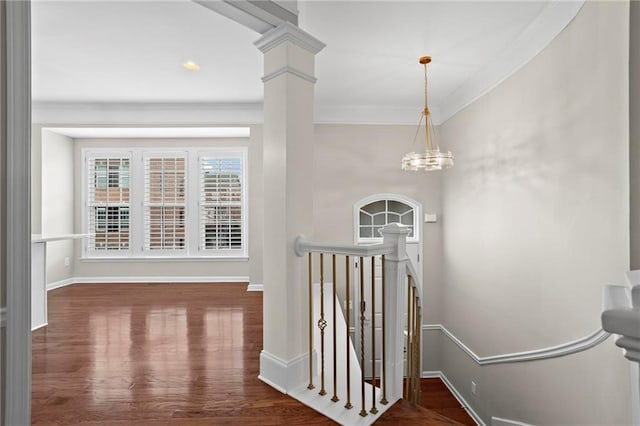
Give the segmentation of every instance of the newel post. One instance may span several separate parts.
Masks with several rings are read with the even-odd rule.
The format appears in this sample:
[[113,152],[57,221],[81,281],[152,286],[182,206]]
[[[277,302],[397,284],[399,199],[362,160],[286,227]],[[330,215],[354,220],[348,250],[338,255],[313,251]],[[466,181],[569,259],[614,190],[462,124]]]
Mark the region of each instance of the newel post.
[[404,369],[404,348],[405,344],[404,329],[404,312],[407,294],[406,277],[406,264],[408,260],[406,249],[406,239],[410,232],[408,227],[394,223],[387,225],[382,229],[383,243],[394,247],[393,252],[385,256],[386,283],[385,288],[386,343],[385,355],[387,376],[388,381],[386,385],[388,400],[392,403],[402,397]]

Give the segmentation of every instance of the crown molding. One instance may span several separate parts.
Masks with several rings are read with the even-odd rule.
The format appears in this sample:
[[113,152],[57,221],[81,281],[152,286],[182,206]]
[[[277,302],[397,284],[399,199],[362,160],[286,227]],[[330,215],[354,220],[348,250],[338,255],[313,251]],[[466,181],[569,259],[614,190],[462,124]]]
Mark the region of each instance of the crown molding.
[[513,40],[511,44],[501,51],[499,55],[488,62],[453,92],[438,106],[441,113],[440,122],[444,122],[461,110],[489,92],[525,65],[539,53],[559,34],[563,31],[576,16],[584,4],[584,0],[569,0],[565,1],[549,1],[537,18],[528,25],[520,35]]
[[290,42],[314,54],[319,53],[326,45],[322,42],[289,22],[285,22],[280,25],[267,32],[253,44],[264,54],[268,51],[284,42]]
[[[262,102],[225,104],[219,103],[117,103],[95,102],[34,102],[33,107],[33,122],[55,125],[182,125],[241,125],[264,123]],[[378,107],[356,106],[326,106],[316,105],[314,123],[322,124],[418,125],[420,111],[410,108],[382,106]],[[436,125],[440,124],[438,108],[431,108],[432,121]],[[281,70],[288,73],[292,70]]]
[[[322,124],[350,124],[393,125],[409,125],[416,126],[419,122],[422,109],[405,107],[381,106],[364,106],[360,105],[348,106],[325,106],[316,104],[315,109],[315,123]],[[434,125],[439,125],[441,122],[441,116],[439,108],[435,107],[430,109],[431,118]]]
[[33,123],[79,124],[90,124],[94,125],[107,124],[185,125],[205,124],[254,124],[263,122],[263,113],[262,102],[248,103],[119,103],[94,102],[34,102],[32,107]]

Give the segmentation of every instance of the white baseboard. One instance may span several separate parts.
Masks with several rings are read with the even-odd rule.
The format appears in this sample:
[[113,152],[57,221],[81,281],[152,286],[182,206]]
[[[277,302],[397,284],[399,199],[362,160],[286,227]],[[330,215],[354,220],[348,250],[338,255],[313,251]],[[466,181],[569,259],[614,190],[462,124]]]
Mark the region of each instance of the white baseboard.
[[46,322],[44,323],[39,325],[35,327],[32,327],[31,331],[33,332],[34,331],[44,327],[48,326],[48,322]]
[[496,417],[492,417],[492,421],[491,426],[534,426],[527,423]]
[[74,284],[75,282],[74,278],[69,278],[62,280],[58,281],[47,284],[46,289],[47,291],[52,290]]
[[479,426],[487,426],[480,416],[476,413],[470,405],[462,395],[453,385],[444,374],[442,371],[423,371],[422,376],[424,378],[440,378],[445,385],[454,396],[469,415]]
[[47,284],[47,291],[75,284],[99,284],[112,283],[116,284],[125,283],[245,283],[249,282],[249,277],[241,276],[181,276],[177,277],[159,276],[112,276],[108,277],[103,276],[99,277],[75,277]]
[[[258,378],[262,381],[279,391],[285,394],[297,388],[304,383],[308,378],[308,354],[303,354],[288,361],[282,359],[262,349],[260,356],[260,373]],[[313,353],[314,365],[315,363],[315,350]]]
[[249,283],[247,290],[249,292],[263,292],[264,287],[263,284],[255,284]]

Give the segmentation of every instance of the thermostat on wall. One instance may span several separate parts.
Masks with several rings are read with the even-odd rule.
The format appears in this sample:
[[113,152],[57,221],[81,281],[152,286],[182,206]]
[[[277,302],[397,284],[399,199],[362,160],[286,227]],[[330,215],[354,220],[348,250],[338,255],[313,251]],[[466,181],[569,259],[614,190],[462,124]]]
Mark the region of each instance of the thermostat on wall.
[[436,223],[437,221],[437,214],[433,213],[426,213],[424,217],[424,222],[429,223]]

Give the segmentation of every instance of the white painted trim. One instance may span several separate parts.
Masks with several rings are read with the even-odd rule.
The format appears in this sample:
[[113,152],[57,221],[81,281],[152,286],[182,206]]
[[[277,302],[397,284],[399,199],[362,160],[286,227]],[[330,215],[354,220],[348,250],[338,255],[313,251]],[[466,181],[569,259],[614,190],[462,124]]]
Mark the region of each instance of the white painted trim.
[[253,44],[264,54],[268,51],[284,42],[290,42],[310,52],[315,55],[321,51],[326,45],[322,42],[289,22],[285,22],[280,25],[267,32]]
[[420,246],[418,250],[421,256],[423,254],[422,245],[422,226],[423,208],[421,203],[411,198],[401,194],[389,193],[378,193],[363,198],[354,203],[353,208],[353,235],[355,244],[367,244],[378,241],[382,242],[382,237],[378,238],[364,239],[359,238],[359,212],[362,207],[373,202],[387,200],[397,201],[409,205],[414,211],[414,236],[406,239],[407,243],[413,243],[418,242]]
[[86,124],[95,125],[115,124],[120,125],[156,125],[165,126],[206,124],[211,125],[241,125],[262,123],[264,119],[262,102],[248,103],[233,103],[229,104],[219,103],[111,103],[89,102],[34,102],[33,107],[33,123],[50,123],[76,125]]
[[98,277],[75,277],[47,284],[47,291],[75,284],[110,284],[133,283],[173,283],[177,284],[188,283],[209,283],[213,284],[224,283],[234,283],[243,284],[249,282],[249,277],[243,276],[146,276],[112,276],[102,276]]
[[0,328],[4,328],[6,325],[6,307],[0,307]]
[[[419,121],[419,116],[416,116],[416,111],[415,107],[402,107],[391,105],[326,105],[316,102],[314,109],[314,119],[316,124],[355,124],[378,125],[407,125],[411,126],[415,129]],[[440,113],[438,108],[434,106],[430,106],[430,115],[434,125],[440,124]]]
[[76,283],[75,278],[70,278],[62,280],[46,284],[46,290],[48,291],[68,286]]
[[282,387],[268,379],[263,376],[264,375],[258,374],[258,379],[282,393],[287,395],[287,393],[286,389]]
[[255,284],[249,283],[249,284],[247,287],[247,291],[250,292],[263,292],[264,290],[264,285],[262,284]]
[[4,49],[0,49],[3,72],[1,86],[1,117],[0,122],[2,143],[6,148],[2,159],[3,189],[0,193],[4,194],[0,203],[2,210],[1,218],[3,223],[2,248],[2,281],[6,287],[6,318],[5,339],[2,350],[2,402],[0,408],[3,412],[2,422],[6,425],[31,425],[31,250],[30,200],[31,188],[31,44],[30,35],[31,31],[30,0],[21,1],[1,2],[1,12]]
[[470,405],[465,399],[462,395],[453,385],[442,371],[422,371],[422,378],[439,378],[458,401],[460,404],[474,421],[480,426],[486,426],[486,424],[478,414],[472,409]]
[[339,255],[360,256],[366,257],[367,256],[386,255],[392,253],[394,246],[387,244],[380,243],[382,244],[363,245],[361,246],[345,244],[321,243],[315,242],[308,240],[303,235],[296,238],[294,245],[294,250],[297,256],[301,257],[310,252],[319,252],[330,253]]
[[466,81],[447,97],[446,101],[438,105],[441,114],[440,119],[444,122],[510,77],[539,53],[574,19],[584,4],[584,0],[570,0],[565,1],[549,1],[539,15],[510,44]]
[[36,326],[31,329],[32,332],[44,327],[48,326],[48,322],[45,322]]
[[317,82],[317,78],[307,73],[292,67],[288,66],[284,66],[262,77],[262,82],[265,83],[279,76],[289,73],[305,80],[314,84]]
[[533,361],[559,357],[568,355],[587,350],[598,345],[607,339],[611,335],[601,328],[582,338],[558,345],[550,347],[520,352],[483,357],[479,356],[441,324],[426,324],[422,326],[422,331],[437,330],[442,331],[445,335],[479,365],[487,365],[498,364]]
[[[275,27],[275,25],[268,22],[241,9],[234,6],[235,1],[205,0],[192,0],[196,3],[204,7],[222,15],[240,24],[261,34]],[[244,2],[248,0],[239,0]]]
[[[304,353],[288,361],[282,359],[262,349],[260,356],[260,373],[258,377],[260,380],[268,384],[283,393],[287,393],[302,385],[308,378],[308,354]],[[313,355],[314,367],[315,372],[315,361],[317,357],[314,349]]]
[[518,421],[512,420],[496,417],[492,417],[491,420],[491,426],[533,426],[533,425],[526,423]]
[[208,262],[249,262],[249,256],[232,256],[226,257],[222,256],[214,257],[209,256],[209,257],[193,255],[195,256],[163,256],[146,257],[142,256],[126,257],[109,256],[107,257],[95,257],[91,256],[87,257],[82,257],[78,260],[81,262],[93,263],[112,262],[123,262],[127,263],[132,262]]

